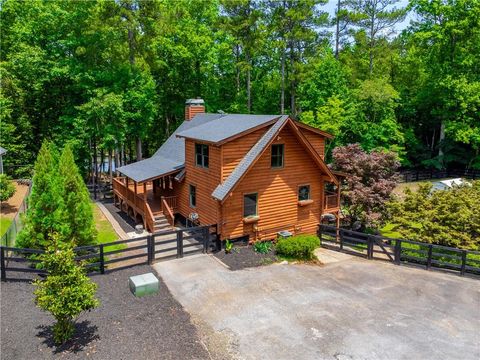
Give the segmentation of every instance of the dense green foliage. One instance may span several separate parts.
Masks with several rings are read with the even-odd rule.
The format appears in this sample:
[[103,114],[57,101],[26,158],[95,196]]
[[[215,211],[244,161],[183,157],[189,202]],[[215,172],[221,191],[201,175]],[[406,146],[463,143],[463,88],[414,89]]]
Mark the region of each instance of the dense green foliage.
[[[407,9],[398,9],[398,0],[361,1],[357,0],[341,1],[331,34],[331,21],[322,9],[325,0],[292,0],[178,1],[98,0],[77,2],[67,1],[21,1],[5,0],[0,8],[2,51],[0,55],[1,86],[0,101],[1,145],[12,155],[5,158],[5,169],[17,177],[27,175],[43,140],[48,139],[60,146],[71,141],[76,160],[84,175],[91,166],[96,154],[119,165],[152,154],[182,120],[185,98],[204,97],[209,112],[288,113],[301,120],[332,132],[337,136],[334,146],[358,142],[367,150],[380,148],[398,151],[402,165],[431,167],[462,166],[480,168],[480,79],[480,0],[411,0]],[[404,18],[406,10],[416,13],[409,27],[400,34],[394,32],[394,25]]]
[[16,244],[18,247],[29,248],[37,248],[46,249],[50,244],[52,234],[58,233],[62,233],[62,213],[63,201],[60,180],[58,176],[58,154],[56,148],[50,143],[45,141],[42,145],[34,167],[34,174],[31,193],[29,197],[29,207],[26,214],[24,229],[17,235]]
[[268,241],[256,241],[253,246],[254,246],[254,251],[258,253],[265,254],[266,254],[271,250],[272,246],[272,242]]
[[45,280],[37,280],[33,283],[36,287],[35,292],[35,301],[38,307],[52,314],[56,321],[53,327],[53,334],[55,343],[61,344],[70,339],[74,333],[75,329],[75,320],[82,312],[90,310],[96,307],[99,303],[95,296],[97,286],[85,273],[83,268],[74,261],[75,255],[71,246],[67,246],[59,247],[55,237],[52,245],[42,257],[42,262],[43,268],[47,270],[47,276]]
[[480,181],[475,181],[470,185],[466,185],[447,190],[432,191],[432,187],[430,183],[421,184],[416,192],[406,188],[404,201],[393,201],[389,206],[391,217],[391,223],[390,230],[394,230],[401,238],[459,248],[480,251]]
[[26,214],[25,225],[15,241],[18,247],[41,249],[46,249],[51,243],[53,234],[61,234],[63,239],[72,245],[81,246],[95,243],[97,234],[95,227],[88,191],[80,175],[69,146],[65,146],[60,157],[55,146],[48,142],[44,142],[41,148],[35,164],[32,189],[29,199],[29,207]]
[[346,174],[346,178],[341,185],[345,219],[352,226],[357,222],[358,227],[376,228],[382,223],[386,212],[386,203],[391,199],[392,193],[397,183],[397,170],[399,166],[396,154],[388,151],[372,151],[369,153],[363,151],[359,144],[353,144],[346,146],[338,147],[333,150],[333,168]]
[[61,179],[61,195],[63,200],[62,213],[62,222],[67,225],[62,229],[63,236],[71,241],[77,246],[89,245],[95,242],[97,233],[95,227],[89,194],[87,189],[76,165],[74,159],[70,146],[66,145],[59,160],[58,173]]
[[291,258],[302,260],[310,260],[314,259],[314,250],[320,246],[320,241],[318,237],[313,235],[297,235],[287,238],[283,238],[279,239],[276,245],[276,252],[280,255]]
[[5,174],[0,174],[0,201],[6,201],[12,197],[16,191],[15,186],[12,182],[11,178]]

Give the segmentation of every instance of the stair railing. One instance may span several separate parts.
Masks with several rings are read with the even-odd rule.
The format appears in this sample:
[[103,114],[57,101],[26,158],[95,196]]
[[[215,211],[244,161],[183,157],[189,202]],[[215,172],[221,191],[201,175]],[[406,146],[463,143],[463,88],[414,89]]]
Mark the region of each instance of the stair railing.
[[174,215],[173,211],[167,202],[164,196],[163,198],[162,196],[161,201],[162,207],[162,211],[170,225],[174,226]]

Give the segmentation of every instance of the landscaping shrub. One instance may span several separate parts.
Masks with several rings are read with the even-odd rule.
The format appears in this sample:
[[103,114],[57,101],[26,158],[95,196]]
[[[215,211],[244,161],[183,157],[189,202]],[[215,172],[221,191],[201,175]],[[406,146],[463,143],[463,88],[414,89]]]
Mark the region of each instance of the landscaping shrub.
[[14,185],[9,177],[5,174],[0,174],[0,201],[6,201],[11,198],[14,194],[16,190]]
[[298,235],[295,236],[278,240],[276,247],[276,252],[281,255],[297,259],[306,260],[311,260],[315,257],[313,253],[316,248],[320,246],[320,241],[318,237],[314,235]]
[[52,236],[53,245],[48,248],[46,253],[42,255],[42,267],[46,269],[48,274],[45,280],[37,280],[33,283],[36,287],[34,294],[36,305],[45,311],[50,312],[57,321],[53,327],[54,342],[58,344],[61,344],[70,339],[74,333],[75,329],[75,321],[82,312],[95,308],[99,303],[95,296],[97,286],[85,273],[83,268],[76,264],[74,251],[70,245],[66,244],[60,245],[56,236]]
[[255,252],[263,254],[267,254],[270,250],[272,247],[272,243],[269,241],[258,241],[254,243],[254,250]]

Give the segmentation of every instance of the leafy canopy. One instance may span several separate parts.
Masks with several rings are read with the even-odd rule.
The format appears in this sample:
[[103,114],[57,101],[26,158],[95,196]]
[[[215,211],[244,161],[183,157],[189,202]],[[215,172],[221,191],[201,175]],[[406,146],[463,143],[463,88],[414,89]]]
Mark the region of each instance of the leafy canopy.
[[475,181],[470,184],[456,186],[452,189],[432,191],[432,183],[421,184],[416,192],[406,188],[404,200],[394,200],[389,204],[390,220],[394,226],[394,230],[400,233],[402,237],[406,239],[472,250],[480,251],[480,181]]

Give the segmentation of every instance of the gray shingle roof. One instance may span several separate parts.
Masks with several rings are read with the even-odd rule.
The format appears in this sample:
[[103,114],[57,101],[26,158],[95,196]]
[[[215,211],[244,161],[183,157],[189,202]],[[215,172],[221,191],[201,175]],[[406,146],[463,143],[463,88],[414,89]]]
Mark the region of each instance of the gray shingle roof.
[[159,149],[155,153],[151,158],[120,167],[116,170],[137,182],[140,182],[171,173],[180,170],[184,167],[185,157],[185,140],[176,136],[178,132],[202,125],[223,116],[223,114],[199,114],[189,121],[184,121]]
[[255,160],[264,150],[270,142],[287,121],[289,116],[284,115],[278,120],[271,127],[249,151],[232,172],[223,183],[217,186],[211,195],[222,202],[228,194],[232,191],[234,187],[248,170]]
[[0,156],[4,155],[7,151],[7,150],[2,147],[0,147]]
[[177,136],[199,140],[214,143],[218,143],[231,137],[257,127],[273,122],[281,116],[279,115],[256,115],[234,114],[224,114],[224,115],[205,124],[177,132]]

